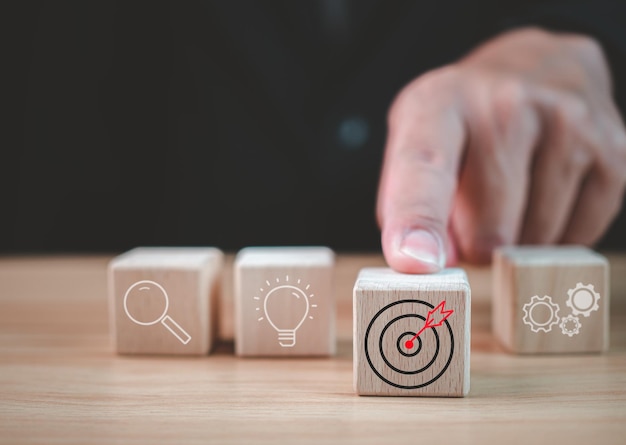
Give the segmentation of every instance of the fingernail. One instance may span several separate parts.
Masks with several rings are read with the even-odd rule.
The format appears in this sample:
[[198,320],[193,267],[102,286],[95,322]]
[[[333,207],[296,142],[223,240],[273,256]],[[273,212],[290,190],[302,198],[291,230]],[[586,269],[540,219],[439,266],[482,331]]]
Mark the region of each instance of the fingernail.
[[444,267],[446,258],[442,240],[438,235],[428,230],[419,229],[408,232],[401,241],[399,251],[403,254],[418,261],[430,265],[436,272]]

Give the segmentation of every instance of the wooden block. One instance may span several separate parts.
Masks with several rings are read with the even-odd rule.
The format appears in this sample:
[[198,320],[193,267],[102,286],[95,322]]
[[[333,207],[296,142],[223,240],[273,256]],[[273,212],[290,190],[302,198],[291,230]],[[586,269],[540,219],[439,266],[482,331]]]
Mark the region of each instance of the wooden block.
[[565,353],[606,351],[609,344],[609,269],[606,258],[584,247],[575,246],[547,247],[524,246],[501,248],[494,253],[494,284],[492,322],[495,335],[506,348],[516,353]]
[[144,248],[134,249],[113,259],[109,265],[109,297],[111,317],[111,324],[116,351],[121,354],[207,354],[211,348],[217,332],[216,328],[218,295],[221,283],[221,272],[223,261],[223,253],[215,248]]
[[235,314],[236,319],[235,346],[236,354],[240,356],[323,356],[335,354],[335,303],[333,293],[333,277],[334,253],[326,247],[252,247],[241,250],[235,260]]
[[437,274],[425,275],[413,275],[401,274],[386,268],[368,268],[361,270],[354,287],[353,299],[354,358],[354,388],[358,395],[463,397],[468,394],[470,385],[470,309],[471,291],[465,272],[460,269],[446,269]]

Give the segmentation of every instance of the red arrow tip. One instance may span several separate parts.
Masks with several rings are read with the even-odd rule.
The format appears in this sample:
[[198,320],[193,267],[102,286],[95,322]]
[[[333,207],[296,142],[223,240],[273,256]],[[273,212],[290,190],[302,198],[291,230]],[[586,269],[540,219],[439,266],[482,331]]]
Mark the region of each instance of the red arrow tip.
[[445,309],[445,300],[436,306],[433,310],[429,311],[427,316],[426,323],[427,328],[441,326],[446,319],[454,312],[452,309],[448,310]]
[[428,328],[432,328],[436,327],[441,326],[446,319],[450,317],[454,311],[452,309],[448,310],[445,309],[445,300],[440,303],[432,310],[428,312],[425,324],[410,340],[405,343],[406,349],[412,349],[414,345],[413,341],[423,332]]

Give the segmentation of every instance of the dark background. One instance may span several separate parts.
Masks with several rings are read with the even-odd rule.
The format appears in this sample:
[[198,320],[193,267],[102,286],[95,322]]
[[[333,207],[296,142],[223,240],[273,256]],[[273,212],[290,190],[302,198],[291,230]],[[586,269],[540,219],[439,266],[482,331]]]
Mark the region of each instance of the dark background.
[[[377,182],[384,145],[386,111],[396,92],[418,74],[456,59],[500,31],[530,23],[550,29],[589,33],[601,41],[612,65],[618,102],[626,110],[626,9],[622,1],[389,1],[368,0],[256,1],[213,2],[49,1],[3,6],[5,19],[10,22],[4,52],[4,127],[2,135],[0,246],[1,252],[120,251],[138,245],[214,245],[228,250],[250,245],[325,244],[337,249],[369,250],[381,247],[374,217]],[[601,244],[606,248],[626,248],[623,214]]]

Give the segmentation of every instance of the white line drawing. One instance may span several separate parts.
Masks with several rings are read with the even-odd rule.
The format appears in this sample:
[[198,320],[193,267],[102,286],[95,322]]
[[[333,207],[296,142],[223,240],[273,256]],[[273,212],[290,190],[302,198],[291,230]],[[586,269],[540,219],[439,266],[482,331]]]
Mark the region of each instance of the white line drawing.
[[581,325],[579,318],[571,314],[562,318],[559,326],[563,334],[572,337],[573,335],[577,335],[580,331]]
[[590,317],[591,312],[599,310],[598,300],[601,298],[599,293],[596,292],[593,284],[584,285],[580,282],[572,289],[568,290],[568,298],[566,302],[566,305],[571,308],[573,315],[582,315],[585,317]]
[[[561,329],[561,333],[570,337],[579,334],[582,326],[579,316],[589,317],[592,312],[600,310],[598,302],[601,297],[599,293],[596,292],[593,284],[585,284],[578,282],[575,287],[567,291],[568,297],[565,304],[570,308],[572,313],[562,318],[558,318],[559,307],[548,295],[541,298],[537,296],[533,296],[529,302],[523,306],[524,315],[523,322],[529,326],[533,332],[549,332],[556,323]],[[548,320],[544,322],[538,322],[533,314],[533,310],[541,305],[549,310],[550,316]]]
[[[278,332],[278,342],[280,346],[286,348],[296,346],[297,341],[296,336],[296,332],[302,325],[306,319],[315,319],[309,313],[311,308],[317,308],[317,304],[311,305],[308,300],[314,295],[309,295],[304,291],[310,289],[310,283],[304,290],[297,286],[290,284],[281,284],[279,278],[276,278],[277,285],[269,290],[263,299],[263,310],[265,317],[258,318],[258,322],[266,318],[270,325]],[[297,323],[286,326],[277,325],[268,308],[268,300],[281,292],[286,292],[297,299],[302,298],[305,303],[305,306],[299,305],[302,309],[302,316],[296,317]],[[289,276],[285,275],[285,282],[289,282]],[[260,297],[254,296],[254,300],[260,300]],[[297,278],[297,283],[300,284],[301,280]],[[261,307],[257,307],[256,310],[259,311]],[[269,286],[269,280],[266,280]]]
[[[558,305],[553,302],[550,296],[540,297],[536,295],[531,298],[530,302],[523,306],[523,310],[525,314],[522,321],[529,326],[533,332],[537,332],[541,331],[546,332],[550,332],[553,326],[559,323],[558,313],[560,309]],[[546,321],[538,321],[534,318],[533,313],[538,307],[544,307],[548,309],[550,313],[550,315]]]
[[[191,336],[175,321],[167,314],[169,307],[169,298],[167,293],[161,285],[151,280],[142,280],[135,283],[129,287],[124,296],[123,304],[125,312],[128,317],[133,323],[144,326],[149,326],[161,322],[179,341],[185,345],[191,340]],[[129,312],[128,305],[128,299],[131,294],[135,292],[154,292],[155,290],[162,296],[164,303],[164,307],[160,316],[153,320],[145,321],[140,321]]]

